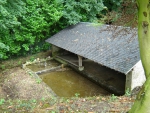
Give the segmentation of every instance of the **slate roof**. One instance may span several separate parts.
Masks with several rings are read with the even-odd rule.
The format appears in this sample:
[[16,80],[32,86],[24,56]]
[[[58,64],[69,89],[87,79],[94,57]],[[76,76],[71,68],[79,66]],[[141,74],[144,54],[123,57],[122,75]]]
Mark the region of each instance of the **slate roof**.
[[75,25],[70,26],[64,29],[48,39],[45,41],[50,43],[66,50],[84,57],[94,61],[100,64],[120,72],[126,74],[127,74],[140,59],[138,41],[137,33],[137,29],[132,29],[128,27],[115,26],[103,25],[97,25],[92,23],[88,23],[84,22],[86,23],[79,23]]

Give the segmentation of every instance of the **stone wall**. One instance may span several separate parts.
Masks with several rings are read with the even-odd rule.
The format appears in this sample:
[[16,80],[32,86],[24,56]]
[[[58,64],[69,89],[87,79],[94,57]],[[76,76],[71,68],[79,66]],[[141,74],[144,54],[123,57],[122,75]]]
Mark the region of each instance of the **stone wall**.
[[141,61],[139,61],[133,68],[126,76],[126,90],[128,87],[131,91],[132,90],[137,87],[140,86],[142,86],[144,83],[146,79],[143,67]]

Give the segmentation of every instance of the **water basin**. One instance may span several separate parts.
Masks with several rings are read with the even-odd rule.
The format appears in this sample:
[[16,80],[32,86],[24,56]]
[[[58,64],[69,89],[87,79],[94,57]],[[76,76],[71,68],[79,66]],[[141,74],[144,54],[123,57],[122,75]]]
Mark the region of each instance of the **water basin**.
[[[93,96],[102,95],[106,95],[111,94],[105,90],[98,85],[92,82],[88,79],[84,77],[80,74],[70,68],[66,67],[65,68],[58,70],[46,73],[40,74],[39,77],[55,92],[57,96],[62,97],[70,97],[77,96],[82,97]],[[27,66],[27,69],[28,68],[35,72],[51,68],[56,67],[60,65],[59,63],[53,60],[50,60],[52,61],[38,63],[32,64]],[[45,65],[46,62],[46,67]]]
[[111,94],[96,84],[92,82],[86,78],[85,78],[78,73],[73,70],[69,69],[69,70],[62,71],[58,71],[47,73],[40,75],[40,76],[45,83],[59,96],[62,97],[71,97],[79,95],[77,96],[81,97],[92,96],[102,95],[106,95]]

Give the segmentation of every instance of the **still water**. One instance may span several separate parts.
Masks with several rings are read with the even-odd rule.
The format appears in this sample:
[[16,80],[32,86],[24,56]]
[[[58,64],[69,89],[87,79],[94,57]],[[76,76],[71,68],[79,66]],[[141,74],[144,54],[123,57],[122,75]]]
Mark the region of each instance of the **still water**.
[[41,75],[40,76],[45,83],[59,96],[62,97],[71,97],[79,95],[81,97],[92,96],[101,95],[105,95],[110,94],[105,90],[103,89],[99,86],[85,78],[81,76],[81,75],[74,71],[70,69],[70,70],[63,71],[53,72]]
[[[88,79],[84,77],[75,71],[68,67],[57,71],[46,73],[42,73],[44,74],[39,75],[44,82],[60,97],[72,97],[77,96],[82,97],[93,96],[102,95],[106,95],[111,94],[96,84],[92,82]],[[44,66],[40,66],[35,64],[36,65],[31,65],[27,67],[31,69],[34,71],[38,71],[46,68]],[[52,67],[54,66],[58,66],[58,63],[54,61],[51,61],[47,63]]]

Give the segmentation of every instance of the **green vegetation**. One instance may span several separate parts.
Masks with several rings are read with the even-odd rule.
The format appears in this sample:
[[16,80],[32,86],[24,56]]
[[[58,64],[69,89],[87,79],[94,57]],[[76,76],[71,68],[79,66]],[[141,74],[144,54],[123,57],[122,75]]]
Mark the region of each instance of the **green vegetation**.
[[[32,111],[37,105],[37,100],[33,99],[27,101],[25,100],[7,100],[5,101],[4,99],[0,99],[4,102],[1,104],[0,102],[0,108],[1,108],[0,112],[12,112],[13,110],[22,112],[25,111]],[[9,106],[7,107],[3,106],[5,105]]]
[[0,29],[0,41],[1,39],[0,48],[0,59],[5,59],[10,58],[14,56],[17,56],[35,53],[48,48],[48,44],[44,42],[47,37],[50,36],[53,31],[50,31],[54,29],[52,26],[57,22],[62,15],[62,8],[61,4],[53,0],[52,2],[40,0],[8,0],[3,2],[1,0],[0,9],[1,13],[0,20],[1,24]]
[[118,10],[123,2],[123,0],[104,0],[104,5],[107,6],[108,10],[111,11],[113,10],[118,11]]
[[75,93],[75,96],[78,97],[79,97],[80,94],[79,93]]
[[42,81],[42,80],[38,78],[37,80],[36,78],[36,83],[40,84]]
[[102,10],[103,10],[107,7],[104,7],[103,2],[102,0],[88,0],[90,1],[84,0],[80,0],[80,2],[77,0],[64,0],[63,3],[64,3],[63,18],[62,18],[64,21],[66,23],[72,25],[70,24],[75,24],[81,21],[92,22],[96,22],[97,20],[97,14],[100,14]]
[[131,96],[131,92],[129,88],[127,88],[125,92],[125,96]]
[[4,104],[5,100],[6,99],[0,99],[0,105]]
[[110,99],[111,101],[115,101],[117,99],[117,95],[116,97],[114,94],[112,94]]
[[0,0],[0,24],[1,22],[0,31],[0,60],[6,59],[18,56],[27,56],[25,55],[36,53],[41,51],[46,50],[49,48],[49,44],[45,43],[45,39],[46,39],[52,35],[68,25],[75,24],[81,21],[88,21],[92,22],[97,21],[97,15],[101,13],[101,11],[105,8],[102,0],[90,0],[92,1],[81,0],[80,2],[77,0],[50,0],[52,1],[46,0]]

